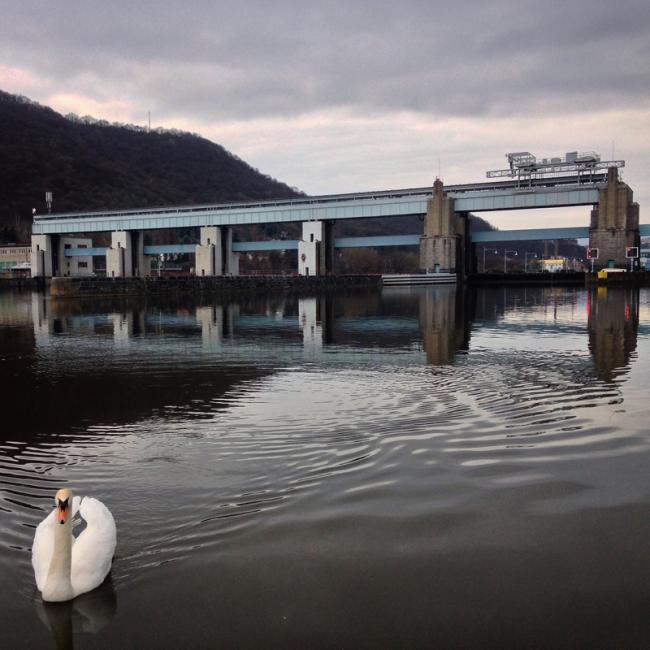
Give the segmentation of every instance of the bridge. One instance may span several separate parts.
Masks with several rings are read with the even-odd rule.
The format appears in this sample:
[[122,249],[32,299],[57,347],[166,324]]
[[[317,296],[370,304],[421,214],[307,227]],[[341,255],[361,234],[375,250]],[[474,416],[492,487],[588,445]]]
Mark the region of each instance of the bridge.
[[[331,195],[272,201],[248,202],[95,212],[34,215],[32,242],[32,276],[83,275],[92,272],[92,257],[106,255],[107,275],[115,277],[142,276],[151,274],[151,258],[162,253],[193,253],[197,275],[237,274],[239,253],[287,250],[298,250],[298,272],[303,275],[330,273],[334,248],[398,246],[420,246],[420,267],[462,274],[471,273],[474,257],[472,245],[478,243],[570,238],[574,239],[589,238],[591,247],[602,251],[598,266],[609,263],[628,264],[625,254],[627,246],[638,246],[640,234],[650,234],[650,226],[638,226],[638,204],[633,203],[631,189],[617,178],[621,160],[604,172],[582,174],[579,166],[575,173],[549,177],[531,174],[522,182],[521,171],[510,180],[444,186],[438,179],[432,187]],[[469,232],[469,213],[559,207],[590,206],[592,210],[591,225],[582,227],[509,231]],[[333,237],[333,225],[343,220],[384,217],[396,218],[416,215],[424,220],[423,232],[403,235],[364,237]],[[233,227],[245,225],[294,222],[302,223],[302,237],[298,240],[233,242]],[[174,244],[162,246],[144,246],[144,233],[151,230],[200,228],[200,241],[195,244]],[[91,235],[98,232],[111,233],[111,247],[94,247],[91,238],[79,238],[79,234]]]

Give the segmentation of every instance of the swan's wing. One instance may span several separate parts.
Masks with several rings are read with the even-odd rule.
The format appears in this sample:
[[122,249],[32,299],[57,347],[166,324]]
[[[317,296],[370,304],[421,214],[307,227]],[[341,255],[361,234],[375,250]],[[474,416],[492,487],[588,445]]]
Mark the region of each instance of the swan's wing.
[[32,561],[37,587],[42,592],[46,580],[53,552],[54,542],[55,509],[40,522],[36,529],[32,547]]
[[80,504],[80,513],[87,525],[78,537],[72,549],[71,580],[74,593],[78,595],[96,588],[103,582],[110,569],[116,544],[116,529],[114,520],[108,508],[99,500],[86,496]]

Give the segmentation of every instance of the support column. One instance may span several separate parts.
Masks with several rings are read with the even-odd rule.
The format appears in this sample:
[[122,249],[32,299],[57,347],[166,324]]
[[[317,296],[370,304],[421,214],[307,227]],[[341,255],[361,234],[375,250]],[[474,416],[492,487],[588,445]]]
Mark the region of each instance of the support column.
[[118,231],[111,233],[111,246],[106,253],[106,271],[107,277],[133,277],[133,256],[132,235],[130,231]]
[[633,193],[629,186],[618,179],[618,168],[608,168],[607,186],[599,190],[599,201],[592,211],[589,242],[590,248],[599,248],[599,257],[594,266],[596,270],[606,267],[611,264],[617,267],[629,268],[629,261],[626,257],[626,247],[640,246],[639,219],[639,205],[633,201]]
[[31,240],[31,277],[53,277],[53,244],[51,235],[32,235]]
[[225,227],[222,235],[224,268],[224,273],[228,275],[239,276],[239,253],[233,252],[232,248],[233,244],[233,229],[229,227]]
[[132,254],[133,264],[133,275],[137,277],[147,277],[151,275],[151,267],[152,255],[144,255],[144,231],[131,231]]
[[221,227],[214,226],[200,228],[200,244],[196,246],[195,258],[196,276],[214,276],[223,274],[223,256],[222,233]]
[[299,275],[307,276],[312,275],[326,275],[332,272],[333,260],[333,247],[332,226],[331,222],[314,221],[302,223],[302,238],[299,242],[298,253],[298,269]]
[[436,179],[433,188],[433,197],[427,201],[427,211],[424,224],[424,232],[420,242],[420,268],[427,271],[434,271],[464,274],[464,267],[467,220],[454,212],[454,199],[447,196],[444,190],[442,181]]

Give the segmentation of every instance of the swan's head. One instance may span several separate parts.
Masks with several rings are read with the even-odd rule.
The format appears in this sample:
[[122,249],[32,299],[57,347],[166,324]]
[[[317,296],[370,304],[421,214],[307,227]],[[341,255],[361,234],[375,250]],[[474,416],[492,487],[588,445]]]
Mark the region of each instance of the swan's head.
[[56,518],[60,524],[65,524],[71,515],[73,495],[71,490],[67,489],[60,489],[55,496]]

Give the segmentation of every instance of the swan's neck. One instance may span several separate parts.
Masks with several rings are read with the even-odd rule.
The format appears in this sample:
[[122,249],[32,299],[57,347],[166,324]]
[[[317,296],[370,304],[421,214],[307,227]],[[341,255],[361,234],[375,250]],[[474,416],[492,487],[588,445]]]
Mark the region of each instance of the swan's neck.
[[71,579],[72,533],[71,516],[64,524],[54,523],[54,547],[49,569],[43,591],[43,599],[47,601],[63,601],[71,599],[73,594]]

